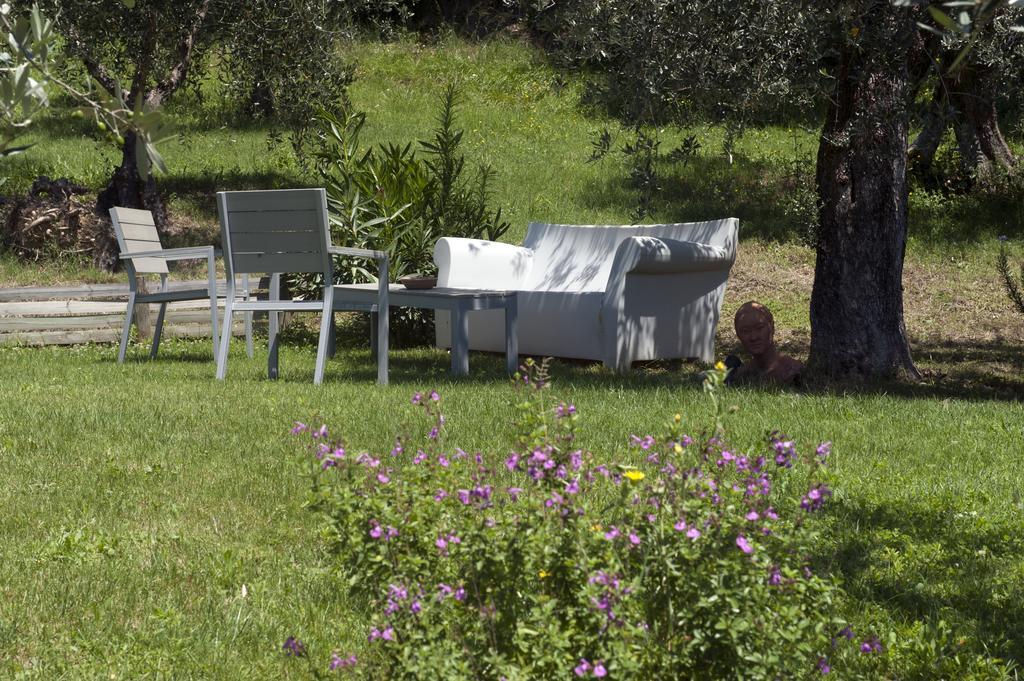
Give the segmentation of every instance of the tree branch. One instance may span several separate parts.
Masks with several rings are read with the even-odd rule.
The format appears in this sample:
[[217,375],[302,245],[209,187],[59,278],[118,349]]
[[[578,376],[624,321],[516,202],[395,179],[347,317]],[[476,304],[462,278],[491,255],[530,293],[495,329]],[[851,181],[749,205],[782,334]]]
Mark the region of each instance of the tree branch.
[[166,78],[160,81],[147,99],[152,103],[158,104],[179,88],[187,76],[191,61],[197,35],[201,29],[209,8],[210,0],[204,0],[201,6],[196,13],[193,21],[184,35],[179,46],[179,62],[174,65]]
[[98,62],[89,51],[73,26],[65,26],[64,29],[69,39],[71,51],[79,57],[91,77],[97,81],[107,92],[115,92],[117,85],[117,81],[109,72],[104,65]]

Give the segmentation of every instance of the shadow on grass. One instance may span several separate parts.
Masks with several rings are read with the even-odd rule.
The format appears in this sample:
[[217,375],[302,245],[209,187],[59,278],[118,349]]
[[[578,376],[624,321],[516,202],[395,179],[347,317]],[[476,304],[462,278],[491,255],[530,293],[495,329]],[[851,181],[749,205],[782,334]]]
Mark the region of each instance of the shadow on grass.
[[830,515],[836,554],[824,558],[831,572],[842,577],[846,591],[856,601],[873,604],[893,614],[895,620],[915,619],[954,622],[973,638],[995,648],[985,652],[1024,663],[1024,573],[1019,568],[1024,555],[1024,521],[1019,511],[996,519],[965,510],[963,501],[934,499],[926,503],[871,504],[837,503]]
[[[814,189],[814,159],[785,157],[766,159],[734,154],[732,164],[722,155],[693,157],[687,165],[660,163],[657,168],[659,188],[653,196],[656,214],[674,222],[696,221],[736,216],[741,221],[741,237],[784,243],[812,243],[817,211]],[[1008,181],[998,188],[944,197],[919,191],[910,196],[909,237],[925,243],[964,245],[1004,235],[1017,239],[1024,233],[1024,183]],[[625,222],[636,211],[639,193],[631,186],[628,166],[619,155],[601,161],[612,166],[611,177],[590,182],[579,199],[581,205],[597,210],[620,212]]]
[[260,170],[246,171],[239,168],[194,173],[172,174],[162,177],[158,181],[158,186],[167,198],[185,200],[192,204],[202,217],[212,220],[217,220],[216,192],[223,191],[294,188],[306,188],[314,185],[313,179],[297,171],[279,170]]

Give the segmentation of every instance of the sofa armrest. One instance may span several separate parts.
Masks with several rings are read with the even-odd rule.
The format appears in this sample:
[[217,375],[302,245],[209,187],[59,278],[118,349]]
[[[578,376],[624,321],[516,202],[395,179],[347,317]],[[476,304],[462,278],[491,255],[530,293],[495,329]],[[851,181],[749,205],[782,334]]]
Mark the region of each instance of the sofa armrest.
[[623,241],[618,247],[609,280],[632,273],[643,274],[674,274],[679,273],[730,270],[736,256],[722,248],[703,243],[663,238],[640,236],[634,236]]
[[451,237],[445,237],[438,240],[434,250],[433,258],[438,270],[438,286],[454,288],[503,289],[515,290],[523,287],[533,263],[533,249],[503,243],[483,240]]

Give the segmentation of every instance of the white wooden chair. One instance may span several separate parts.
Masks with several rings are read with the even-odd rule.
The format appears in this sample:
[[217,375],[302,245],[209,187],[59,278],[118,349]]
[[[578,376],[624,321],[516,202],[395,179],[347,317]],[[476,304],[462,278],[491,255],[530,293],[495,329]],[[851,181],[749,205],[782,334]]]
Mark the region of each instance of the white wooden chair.
[[[386,385],[388,378],[388,255],[381,251],[335,247],[331,245],[325,189],[293,189],[288,190],[236,191],[218,192],[217,197],[229,291],[226,302],[225,325],[236,311],[264,311],[270,314],[268,369],[268,377],[278,378],[278,313],[286,311],[316,311],[322,314],[314,380],[315,385],[322,382],[327,357],[331,352],[332,313],[336,308],[369,311],[376,319],[378,382]],[[355,304],[335,307],[332,258],[336,255],[371,258],[378,262],[379,278],[377,302],[371,305]],[[323,276],[323,292],[320,300],[279,300],[280,276],[284,273],[315,273]],[[269,300],[253,301],[239,300],[234,291],[234,274],[269,273],[271,277]],[[217,380],[226,376],[230,337],[225,335],[221,340],[217,361]]]
[[[218,252],[211,246],[166,249],[162,248],[152,215],[149,211],[115,206],[109,210],[120,251],[120,257],[126,266],[129,282],[129,296],[117,361],[121,364],[125,358],[135,304],[159,303],[160,307],[150,353],[150,359],[157,357],[168,302],[208,299],[210,303],[211,329],[214,358],[218,347],[217,289],[215,259]],[[168,284],[168,260],[206,259],[208,282],[205,288],[170,290]],[[159,292],[139,292],[137,275],[158,274],[161,282]],[[252,333],[251,314],[245,317],[245,330],[247,349],[252,356]],[[248,277],[243,280],[242,295],[248,296]],[[230,322],[224,328],[230,336]]]

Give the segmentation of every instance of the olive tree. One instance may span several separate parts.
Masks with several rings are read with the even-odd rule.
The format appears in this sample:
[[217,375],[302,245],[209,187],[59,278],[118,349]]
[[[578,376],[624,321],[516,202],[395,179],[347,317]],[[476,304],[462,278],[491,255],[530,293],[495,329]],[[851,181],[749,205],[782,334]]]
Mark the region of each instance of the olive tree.
[[562,7],[557,42],[607,79],[610,91],[624,93],[624,113],[638,120],[667,116],[683,120],[735,121],[762,114],[788,100],[822,116],[816,168],[819,215],[815,276],[810,305],[811,334],[810,367],[821,374],[843,377],[871,377],[897,373],[917,377],[904,325],[902,279],[908,220],[907,156],[911,107],[921,75],[937,67],[934,57],[948,31],[946,5],[953,4],[965,12],[956,19],[966,40],[948,65],[947,73],[965,62],[986,26],[1000,17],[1016,0],[981,0],[965,8],[965,4],[882,0],[842,0],[826,3],[809,0],[738,0],[729,4],[708,0],[675,3],[659,0],[624,0],[600,3],[579,1]]
[[[287,81],[292,89],[288,96],[311,107],[324,105],[325,82],[343,90],[347,80],[331,80],[323,76],[333,65],[333,33],[328,30],[331,0],[280,0],[275,2],[240,0],[76,0],[73,4],[59,0],[39,0],[56,18],[57,30],[65,37],[64,50],[83,65],[90,78],[106,91],[115,92],[141,112],[155,112],[188,83],[202,76],[211,56],[218,49],[225,62],[237,65],[248,59],[263,59],[264,64],[272,65],[279,84]],[[101,211],[116,205],[150,209],[162,228],[166,220],[165,210],[149,166],[140,166],[135,148],[141,143],[135,130],[127,130],[123,136],[121,161],[96,202]],[[287,40],[287,52],[276,51],[277,41]],[[122,92],[117,82],[127,83]]]

